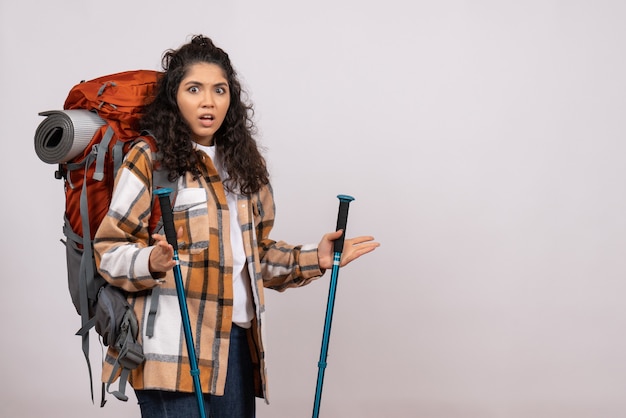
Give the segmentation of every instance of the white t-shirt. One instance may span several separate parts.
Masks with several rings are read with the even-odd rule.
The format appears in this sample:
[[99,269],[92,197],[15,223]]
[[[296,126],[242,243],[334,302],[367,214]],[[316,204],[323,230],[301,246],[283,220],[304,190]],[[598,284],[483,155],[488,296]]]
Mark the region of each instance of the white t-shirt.
[[[249,328],[254,317],[254,309],[252,303],[251,283],[246,263],[246,256],[243,243],[242,232],[238,219],[237,195],[225,189],[230,216],[230,232],[233,260],[233,314],[232,321],[239,326],[245,328]],[[222,179],[227,178],[227,174],[223,169],[220,162],[216,161],[215,156],[216,151],[214,146],[206,146],[195,143],[196,148],[205,152],[212,160]]]

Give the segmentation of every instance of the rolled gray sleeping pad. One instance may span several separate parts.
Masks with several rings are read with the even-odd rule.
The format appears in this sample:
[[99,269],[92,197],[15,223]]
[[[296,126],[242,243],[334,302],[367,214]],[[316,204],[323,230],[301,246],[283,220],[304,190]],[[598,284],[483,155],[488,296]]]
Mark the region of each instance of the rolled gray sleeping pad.
[[106,122],[95,113],[87,110],[77,109],[73,110],[60,110],[41,112],[39,116],[47,116],[37,128],[34,139],[35,150],[39,158],[46,163],[64,163],[83,153],[96,132]]

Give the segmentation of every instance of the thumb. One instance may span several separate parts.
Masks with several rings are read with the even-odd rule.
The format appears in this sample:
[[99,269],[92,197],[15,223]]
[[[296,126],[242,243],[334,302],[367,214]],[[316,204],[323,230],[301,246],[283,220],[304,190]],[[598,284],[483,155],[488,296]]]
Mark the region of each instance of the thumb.
[[339,229],[341,230],[337,230],[329,234],[329,238],[332,240],[334,240],[339,239],[342,235],[344,231],[342,230],[344,229]]

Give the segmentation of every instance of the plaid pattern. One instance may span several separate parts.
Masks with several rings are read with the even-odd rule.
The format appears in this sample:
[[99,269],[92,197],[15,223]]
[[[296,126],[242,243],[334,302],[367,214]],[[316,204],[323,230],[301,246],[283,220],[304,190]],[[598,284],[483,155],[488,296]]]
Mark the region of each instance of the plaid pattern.
[[[152,156],[148,145],[139,143],[130,151],[118,175],[109,211],[98,230],[94,243],[96,258],[100,272],[108,282],[127,290],[140,324],[140,341],[143,345],[146,361],[131,373],[130,382],[135,389],[154,389],[193,392],[193,388],[175,285],[172,270],[165,275],[163,285],[147,270],[151,246],[148,229],[152,198]],[[183,235],[179,242],[179,256],[203,391],[221,396],[224,389],[233,303],[232,272],[232,254],[230,250],[229,210],[223,185],[211,159],[205,154],[200,167],[203,176],[197,179],[188,173],[179,179],[173,212],[176,229],[183,226]],[[279,291],[307,284],[323,274],[318,265],[316,245],[296,246],[268,239],[274,220],[275,208],[271,189],[268,185],[252,196],[238,196],[238,217],[241,225],[256,314],[249,332],[249,338],[256,370],[255,381],[257,396],[267,398],[266,375],[263,340],[264,306],[263,287],[269,287]],[[161,287],[153,337],[145,337],[145,326],[150,306],[150,289],[157,285]],[[103,366],[102,380],[109,378],[117,353],[110,347]]]

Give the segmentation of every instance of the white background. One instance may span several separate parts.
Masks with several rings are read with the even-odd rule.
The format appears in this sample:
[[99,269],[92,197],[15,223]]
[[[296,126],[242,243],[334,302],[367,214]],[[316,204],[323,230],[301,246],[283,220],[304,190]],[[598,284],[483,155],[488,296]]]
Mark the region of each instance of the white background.
[[[626,417],[625,213],[626,3],[620,0],[432,1],[413,0],[221,1],[108,0],[22,1],[0,0],[0,164],[4,190],[1,208],[3,236],[0,324],[2,335],[0,415],[4,417],[139,417],[134,397],[126,404],[111,397],[103,410],[90,403],[86,368],[75,331],[80,323],[67,292],[62,238],[63,184],[52,176],[56,167],[38,160],[32,142],[42,111],[61,108],[68,90],[80,80],[129,69],[159,69],[162,51],[185,44],[191,34],[204,33],[228,51],[256,108],[260,144],[264,145],[276,193],[279,217],[272,237],[294,243],[316,242],[335,226],[339,194],[353,194],[347,235],[373,234],[382,245],[376,252],[341,270],[321,410],[323,417],[526,418]],[[311,416],[329,277],[306,288],[267,294],[271,405],[258,402],[259,418],[287,418]],[[97,375],[100,352],[97,344],[92,353]]]

